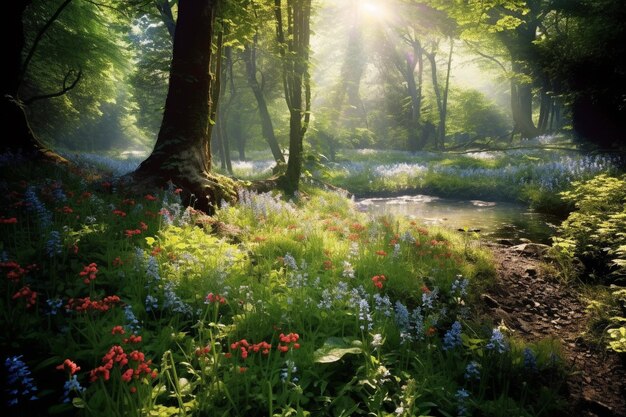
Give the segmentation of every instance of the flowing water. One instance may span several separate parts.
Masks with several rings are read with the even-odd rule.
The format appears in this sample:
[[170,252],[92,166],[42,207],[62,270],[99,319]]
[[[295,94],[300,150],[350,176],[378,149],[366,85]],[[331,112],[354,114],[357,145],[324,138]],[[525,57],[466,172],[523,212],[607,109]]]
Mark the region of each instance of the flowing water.
[[357,200],[357,206],[361,211],[368,212],[376,216],[389,214],[405,216],[428,225],[438,225],[457,230],[476,231],[482,236],[491,240],[506,239],[517,241],[523,238],[539,243],[551,243],[550,239],[560,221],[556,216],[535,212],[520,204],[477,200],[458,200],[441,198],[425,195],[414,195],[384,198],[373,198]]

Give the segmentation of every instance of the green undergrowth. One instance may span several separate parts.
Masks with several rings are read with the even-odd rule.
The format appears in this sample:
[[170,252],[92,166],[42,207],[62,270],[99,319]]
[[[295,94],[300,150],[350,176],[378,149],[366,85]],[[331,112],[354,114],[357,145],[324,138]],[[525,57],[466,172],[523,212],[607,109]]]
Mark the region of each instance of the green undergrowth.
[[481,292],[494,281],[494,267],[488,252],[464,235],[394,218],[371,218],[355,210],[346,196],[309,187],[291,202],[273,194],[240,193],[238,205],[223,205],[211,218],[182,204],[176,186],[128,197],[118,179],[88,181],[96,175],[68,173],[64,168],[30,167],[37,177],[17,177],[13,165],[3,165],[0,266],[5,288],[0,304],[3,319],[0,340],[9,390],[3,393],[13,415],[164,416],[367,416],[556,416],[563,412],[563,383],[567,372],[556,343],[524,344],[498,323],[477,322],[473,311]]

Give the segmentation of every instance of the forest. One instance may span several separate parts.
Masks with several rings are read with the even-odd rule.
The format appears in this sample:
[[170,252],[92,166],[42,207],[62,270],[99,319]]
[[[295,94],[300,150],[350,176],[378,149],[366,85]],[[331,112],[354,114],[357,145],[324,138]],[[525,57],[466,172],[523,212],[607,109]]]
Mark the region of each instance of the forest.
[[1,46],[6,53],[0,108],[6,129],[0,144],[0,274],[5,295],[0,298],[1,400],[10,416],[87,416],[128,417],[239,416],[626,417],[626,24],[626,4],[620,0],[14,0],[5,4],[7,35]]

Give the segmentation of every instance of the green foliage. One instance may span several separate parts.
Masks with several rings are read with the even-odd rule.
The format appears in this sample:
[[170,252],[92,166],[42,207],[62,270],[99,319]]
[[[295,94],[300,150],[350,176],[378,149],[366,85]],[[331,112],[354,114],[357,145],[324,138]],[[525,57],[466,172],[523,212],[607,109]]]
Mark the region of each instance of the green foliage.
[[588,276],[592,281],[608,283],[623,281],[625,276],[623,267],[625,258],[624,245],[626,241],[626,176],[616,177],[601,174],[588,181],[573,183],[573,190],[561,193],[563,199],[568,202],[573,203],[576,209],[562,224],[560,228],[559,239],[556,244],[560,251],[569,255],[579,257],[583,262],[587,270]]
[[[389,415],[454,415],[462,405],[480,415],[499,416],[504,408],[520,415],[549,415],[560,408],[558,389],[564,375],[557,347],[533,345],[526,354],[521,343],[474,320],[471,310],[482,285],[493,277],[493,267],[486,253],[457,234],[391,218],[368,219],[343,195],[310,188],[292,203],[276,195],[241,192],[239,205],[223,205],[212,218],[182,206],[175,187],[136,198],[119,195],[120,183],[87,183],[62,170],[52,172],[40,166],[37,171],[44,179],[31,181],[26,191],[18,181],[10,181],[3,199],[0,227],[7,230],[0,239],[6,298],[0,299],[0,312],[3,316],[0,343],[4,352],[23,355],[43,393],[37,406],[43,413],[58,410],[64,382],[55,367],[68,358],[83,368],[75,374],[86,391],[72,391],[64,412],[88,416],[254,415],[258,416],[382,414]],[[121,297],[103,310],[92,307],[107,295]],[[480,379],[464,376],[471,361],[479,371]],[[109,373],[94,371],[111,357],[115,357]],[[467,402],[454,396],[462,388],[470,396]],[[26,211],[16,208],[15,199],[28,201]],[[61,243],[49,238],[51,231],[58,231]],[[125,365],[119,349],[132,359]],[[139,371],[140,363],[156,373]],[[140,372],[129,379],[129,367]],[[93,278],[84,269],[97,268]]]

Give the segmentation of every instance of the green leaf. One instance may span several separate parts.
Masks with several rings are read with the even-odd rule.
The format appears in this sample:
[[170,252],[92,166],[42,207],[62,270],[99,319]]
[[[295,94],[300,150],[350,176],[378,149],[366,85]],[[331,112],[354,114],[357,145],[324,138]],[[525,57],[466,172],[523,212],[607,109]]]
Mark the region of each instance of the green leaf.
[[362,343],[357,340],[349,341],[342,338],[332,337],[327,339],[323,346],[314,352],[314,362],[319,363],[332,363],[338,361],[347,354],[359,354],[363,352]]

